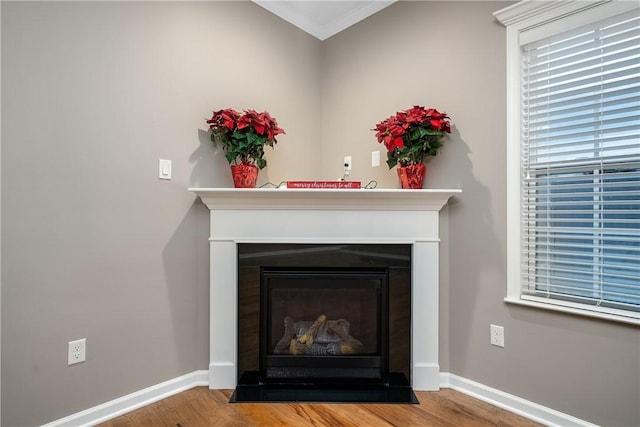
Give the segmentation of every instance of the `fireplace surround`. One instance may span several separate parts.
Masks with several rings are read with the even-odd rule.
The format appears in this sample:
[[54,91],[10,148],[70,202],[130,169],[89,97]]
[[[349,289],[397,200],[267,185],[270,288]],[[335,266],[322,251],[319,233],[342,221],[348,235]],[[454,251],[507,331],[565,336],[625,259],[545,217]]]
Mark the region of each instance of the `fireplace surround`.
[[316,189],[242,189],[190,188],[210,210],[210,348],[209,387],[213,389],[234,389],[238,383],[238,245],[246,243],[267,244],[405,244],[411,247],[411,302],[410,371],[411,385],[414,390],[439,390],[438,333],[438,318],[439,212],[451,197],[462,191],[456,190]]

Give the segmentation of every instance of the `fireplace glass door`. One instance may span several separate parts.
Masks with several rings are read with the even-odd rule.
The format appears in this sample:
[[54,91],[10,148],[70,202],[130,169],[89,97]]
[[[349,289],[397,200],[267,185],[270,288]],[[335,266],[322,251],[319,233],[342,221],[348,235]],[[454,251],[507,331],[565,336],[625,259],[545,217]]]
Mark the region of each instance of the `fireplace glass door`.
[[388,268],[298,268],[262,267],[260,274],[260,380],[264,383],[386,383],[389,370],[388,357]]

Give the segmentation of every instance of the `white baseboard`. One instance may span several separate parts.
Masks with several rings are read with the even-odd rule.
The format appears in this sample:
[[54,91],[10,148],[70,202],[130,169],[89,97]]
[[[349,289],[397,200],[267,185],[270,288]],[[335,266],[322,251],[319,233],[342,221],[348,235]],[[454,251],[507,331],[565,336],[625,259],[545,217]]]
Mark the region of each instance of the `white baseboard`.
[[[197,386],[209,386],[209,370],[200,370],[182,376],[144,389],[44,425],[43,427],[78,427],[91,426],[101,423]],[[548,426],[597,427],[591,423],[543,406],[538,404],[450,373],[440,373],[440,387],[453,389],[488,403]]]
[[412,378],[411,384],[414,390],[423,391],[437,391],[440,386],[440,368],[438,364],[415,363],[411,372]]
[[443,388],[450,388],[470,396],[519,415],[547,426],[596,427],[596,425],[572,416],[521,398],[501,391],[462,377],[449,373],[441,373],[440,377],[441,381],[440,386]]
[[168,397],[197,386],[208,386],[209,372],[205,370],[193,372],[144,389],[116,399],[44,425],[43,427],[61,427],[78,426],[76,427],[92,426],[140,408]]

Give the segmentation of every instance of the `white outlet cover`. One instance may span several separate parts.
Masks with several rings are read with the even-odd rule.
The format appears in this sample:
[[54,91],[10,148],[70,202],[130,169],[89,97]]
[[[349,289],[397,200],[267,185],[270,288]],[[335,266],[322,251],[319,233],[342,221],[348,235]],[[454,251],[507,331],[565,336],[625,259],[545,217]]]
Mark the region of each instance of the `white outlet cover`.
[[83,339],[71,341],[68,344],[68,365],[72,365],[86,361],[86,338]]
[[346,171],[350,171],[352,168],[352,157],[350,156],[345,156],[344,159],[344,170]]
[[504,347],[504,327],[492,324],[491,326],[490,324],[490,343],[495,346],[502,347]]

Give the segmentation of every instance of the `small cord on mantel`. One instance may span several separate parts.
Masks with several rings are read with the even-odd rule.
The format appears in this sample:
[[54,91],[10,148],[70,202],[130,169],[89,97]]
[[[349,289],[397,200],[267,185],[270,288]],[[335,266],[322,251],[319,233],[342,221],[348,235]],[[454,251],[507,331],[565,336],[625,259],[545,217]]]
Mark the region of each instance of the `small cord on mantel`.
[[260,186],[259,188],[278,188],[284,184],[286,183],[286,181],[279,182],[281,183],[277,185],[270,182],[268,182]]
[[375,189],[377,186],[377,181],[373,180],[369,181],[364,187],[364,189]]

